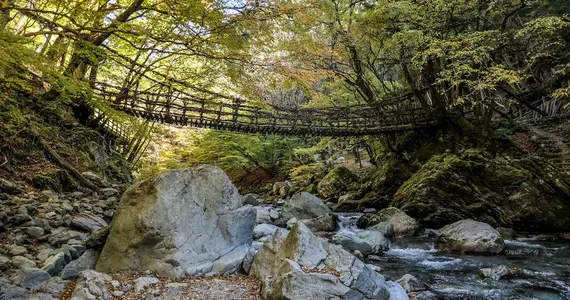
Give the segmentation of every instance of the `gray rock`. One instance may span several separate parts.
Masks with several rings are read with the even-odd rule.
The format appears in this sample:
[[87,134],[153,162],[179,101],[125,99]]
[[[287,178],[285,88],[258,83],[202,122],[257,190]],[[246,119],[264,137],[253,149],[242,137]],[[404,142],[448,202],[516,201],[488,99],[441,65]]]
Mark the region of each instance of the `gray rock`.
[[375,213],[378,211],[374,208],[367,208],[362,211],[365,213]]
[[287,228],[287,229],[291,229],[298,221],[298,219],[294,217],[290,219],[289,219],[286,224]]
[[254,227],[253,232],[253,238],[257,240],[263,237],[273,235],[275,232],[279,227],[274,225],[268,224],[259,224]]
[[242,197],[243,203],[243,205],[249,205],[256,206],[260,205],[260,202],[258,200],[258,195],[249,193],[251,194],[247,194]]
[[112,227],[108,226],[92,232],[85,240],[84,245],[87,247],[94,249],[102,249],[105,243],[110,231],[111,228]]
[[380,253],[384,250],[388,250],[389,243],[385,237],[380,232],[376,231],[370,231],[366,230],[357,234],[350,232],[340,232],[332,237],[332,241],[336,244],[342,245],[346,249],[349,251],[353,251],[357,250],[362,254],[366,256]]
[[[244,245],[250,246],[253,239],[252,234],[255,223],[255,211],[252,206],[242,206],[242,200],[237,190],[226,175],[220,168],[211,166],[200,167],[170,171],[133,185],[124,193],[112,225],[110,233],[96,266],[96,270],[109,273],[113,273],[124,270],[149,270],[164,276],[203,275],[211,272],[216,260],[224,261],[223,256]],[[247,253],[245,249],[241,258]]]
[[392,222],[387,221],[383,221],[373,226],[368,228],[367,230],[373,231],[377,231],[381,233],[387,238],[393,238],[395,234],[394,229]]
[[64,228],[58,228],[49,236],[48,241],[51,244],[58,247],[69,242],[71,240],[81,240],[79,241],[85,240],[86,236],[86,234]]
[[299,221],[285,237],[281,231],[277,231],[271,240],[264,244],[255,257],[249,274],[260,279],[262,283],[262,295],[268,299],[285,299],[294,300],[317,299],[387,299],[389,295],[384,277],[374,271],[347,251],[336,245],[330,244],[325,240],[314,235],[303,223]]
[[301,192],[291,197],[285,204],[283,209],[285,213],[300,220],[310,219],[326,215],[332,214],[331,210],[326,206],[323,200],[309,193],[305,192]]
[[13,216],[12,221],[13,223],[17,225],[22,224],[27,222],[32,221],[32,217],[27,214],[17,214]]
[[71,225],[73,227],[90,232],[103,228],[108,226],[107,222],[101,218],[89,213],[81,213],[76,215],[72,218]]
[[407,274],[402,277],[396,281],[407,293],[423,291],[426,290],[426,287],[424,283],[423,283],[413,276],[409,274]]
[[15,256],[25,254],[28,252],[27,250],[24,246],[16,245],[8,245],[7,247],[10,255],[13,256]]
[[12,262],[11,261],[9,258],[2,255],[0,255],[0,271],[3,271],[11,267]]
[[51,278],[50,274],[41,269],[33,268],[24,268],[18,270],[13,281],[24,288],[34,288],[39,286]]
[[29,268],[36,267],[37,263],[25,257],[21,256],[14,256],[12,259],[12,265],[17,268]]
[[66,265],[61,274],[61,278],[65,280],[70,280],[77,279],[82,271],[93,269],[99,257],[99,253],[93,250],[89,249],[84,252],[78,259],[72,261],[67,265]]
[[44,263],[42,269],[43,270],[47,272],[52,276],[56,276],[63,269],[67,263],[66,258],[66,256],[64,252],[60,252],[56,254],[49,257]]
[[120,192],[116,189],[112,188],[102,188],[104,189],[100,189],[99,192],[101,194],[105,197],[109,197],[118,195],[119,193]]
[[11,285],[7,285],[9,286],[2,287],[2,289],[0,289],[0,299],[5,300],[24,299],[28,299],[32,296],[30,291],[24,288],[17,286]]
[[136,292],[140,292],[144,290],[146,287],[160,282],[160,280],[155,277],[141,277],[135,280],[135,290]]
[[328,214],[327,215],[323,215],[315,218],[302,220],[298,221],[305,224],[311,231],[316,232],[330,232],[338,230],[338,220],[335,214]]
[[112,297],[107,287],[106,282],[112,281],[111,276],[91,270],[87,270],[82,272],[81,272],[75,288],[71,298],[71,300],[99,299],[108,300]]
[[44,229],[37,227],[33,226],[35,227],[29,227],[25,228],[25,232],[31,237],[34,238],[38,238],[44,235],[45,233]]
[[438,299],[436,295],[433,292],[429,291],[425,291],[423,292],[422,292],[415,297],[414,300],[436,300]]
[[269,211],[269,215],[272,221],[274,221],[280,218],[280,214],[278,210],[276,209],[270,209]]
[[38,289],[39,291],[50,295],[58,299],[62,296],[63,292],[69,281],[65,280],[63,280],[59,277],[52,277],[47,281]]
[[211,271],[207,275],[220,275],[233,274],[237,272],[240,268],[245,257],[249,251],[250,245],[244,244],[234,249],[217,260],[213,262]]
[[462,220],[446,226],[440,230],[436,241],[437,249],[441,251],[462,252],[487,253],[500,253],[504,247],[504,242],[499,233],[488,224],[471,220]]
[[479,276],[483,278],[490,278],[495,280],[499,280],[503,278],[511,277],[515,277],[519,272],[513,269],[511,269],[503,265],[499,265],[494,267],[481,269],[478,273],[478,277]]
[[509,228],[501,227],[496,228],[496,229],[498,233],[499,232],[500,235],[503,240],[514,240],[516,237],[516,233],[513,229]]
[[254,208],[256,211],[256,224],[271,224],[272,220],[270,216],[270,210],[273,209],[269,206],[255,206]]
[[389,296],[389,300],[409,300],[409,298],[405,290],[397,283],[393,281],[389,281],[386,283],[390,295]]
[[388,208],[384,209],[377,213],[380,222],[385,221],[389,221],[393,226],[395,236],[411,236],[415,235],[419,233],[420,227],[419,223],[414,219],[401,210],[397,208],[393,207]]

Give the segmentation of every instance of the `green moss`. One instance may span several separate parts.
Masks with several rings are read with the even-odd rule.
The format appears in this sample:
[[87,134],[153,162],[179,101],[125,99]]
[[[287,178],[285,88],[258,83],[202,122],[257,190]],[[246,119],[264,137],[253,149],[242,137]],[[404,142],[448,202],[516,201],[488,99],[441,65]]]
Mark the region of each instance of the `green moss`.
[[319,193],[323,198],[328,199],[335,199],[342,195],[346,193],[351,185],[358,181],[358,177],[347,168],[343,166],[339,167],[336,167],[329,172],[319,183],[317,187]]

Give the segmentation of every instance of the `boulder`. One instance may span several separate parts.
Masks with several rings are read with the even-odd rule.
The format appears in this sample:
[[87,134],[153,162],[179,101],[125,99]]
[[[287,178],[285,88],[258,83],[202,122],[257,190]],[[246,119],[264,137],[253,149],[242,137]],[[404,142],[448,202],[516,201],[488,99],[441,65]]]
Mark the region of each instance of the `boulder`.
[[347,168],[343,166],[333,168],[318,184],[317,188],[319,195],[328,200],[337,200],[339,195],[346,192],[349,186],[354,183],[358,181],[358,177]]
[[340,232],[333,236],[332,239],[333,243],[341,245],[348,251],[358,251],[366,256],[376,254],[382,253],[382,251],[387,250],[389,245],[388,241],[383,235],[383,234],[377,231],[368,231],[366,230],[358,233],[346,232]]
[[387,283],[387,287],[390,295],[389,296],[389,300],[409,300],[409,298],[405,290],[396,282],[392,281],[388,281]]
[[441,228],[447,224],[466,219],[472,219],[487,223],[494,227],[509,227],[519,231],[535,231],[566,232],[570,230],[570,182],[560,170],[547,162],[535,157],[528,157],[517,159],[510,157],[493,156],[476,149],[468,149],[457,155],[453,154],[435,155],[416,173],[402,185],[394,196],[391,206],[399,208],[418,220],[426,228]]
[[326,206],[323,200],[313,195],[306,192],[302,192],[292,196],[285,204],[283,208],[284,213],[299,220],[310,219],[330,214],[332,213],[330,209]]
[[164,173],[133,185],[123,194],[106,243],[96,266],[98,272],[113,273],[124,270],[149,270],[163,276],[176,276],[213,274],[211,272],[216,265],[227,265],[228,261],[223,256],[230,255],[232,262],[241,255],[241,262],[253,240],[252,234],[255,223],[256,213],[252,206],[242,206],[242,199],[234,185],[220,168],[211,166],[201,166],[193,168],[176,170]]
[[13,281],[20,286],[24,288],[35,288],[39,286],[51,278],[50,274],[43,270],[36,268],[23,268],[18,270],[16,274]]
[[85,240],[84,245],[87,247],[94,249],[102,249],[105,243],[110,231],[111,227],[107,225],[107,227],[102,228],[92,232]]
[[270,299],[304,300],[309,299],[388,299],[389,294],[385,279],[351,254],[337,245],[330,244],[325,240],[314,235],[302,222],[298,222],[285,237],[281,231],[277,231],[272,240],[264,244],[255,257],[249,274],[261,280],[263,297]]
[[375,215],[379,216],[378,217],[379,222],[390,222],[393,226],[394,235],[399,236],[412,236],[418,234],[420,227],[417,221],[399,209],[394,207],[388,207],[390,208],[383,209]]
[[337,231],[339,227],[338,224],[338,218],[333,214],[329,214],[321,216],[315,218],[302,220],[298,221],[305,224],[311,231],[316,232],[328,232]]
[[402,277],[396,281],[397,283],[401,285],[404,290],[408,293],[424,291],[426,290],[426,285],[420,281],[415,277],[409,274],[407,274]]
[[437,249],[441,251],[461,252],[490,253],[494,254],[499,253],[504,249],[504,241],[498,232],[488,224],[471,220],[462,220],[446,226],[440,230],[436,242]]
[[258,195],[249,193],[251,194],[247,194],[242,197],[243,201],[243,205],[249,205],[256,206],[260,205],[260,202],[258,200]]
[[65,280],[73,280],[78,278],[79,274],[83,271],[93,269],[99,257],[99,253],[93,250],[89,249],[84,252],[78,259],[72,261],[67,265],[66,265],[61,274],[61,278]]
[[377,231],[381,233],[387,238],[393,238],[395,234],[394,230],[394,226],[392,222],[386,221],[377,224],[373,226],[368,228],[368,230],[373,231]]
[[279,227],[274,225],[268,224],[259,224],[254,227],[253,232],[253,238],[257,240],[258,239],[263,238],[263,237],[272,235],[276,232],[275,231],[279,229]]
[[509,228],[501,227],[496,228],[496,229],[504,240],[514,240],[516,237],[516,233],[513,229]]
[[12,182],[7,180],[3,178],[0,178],[0,192],[8,194],[19,194],[24,192],[24,190],[17,185]]
[[42,269],[43,270],[47,272],[52,276],[56,276],[65,266],[67,263],[65,252],[61,252],[49,257],[44,263]]
[[25,257],[21,256],[14,256],[12,259],[12,265],[16,268],[29,268],[36,267],[37,263]]
[[81,213],[76,215],[72,218],[71,225],[73,227],[90,232],[100,229],[109,225],[101,218],[89,213]]

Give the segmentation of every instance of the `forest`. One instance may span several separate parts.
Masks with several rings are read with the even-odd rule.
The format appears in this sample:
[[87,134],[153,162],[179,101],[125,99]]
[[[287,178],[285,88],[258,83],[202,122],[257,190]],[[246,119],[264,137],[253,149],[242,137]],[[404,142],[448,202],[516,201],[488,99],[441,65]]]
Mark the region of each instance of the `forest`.
[[392,299],[570,299],[570,50],[570,4],[565,0],[185,0],[0,0],[0,299]]

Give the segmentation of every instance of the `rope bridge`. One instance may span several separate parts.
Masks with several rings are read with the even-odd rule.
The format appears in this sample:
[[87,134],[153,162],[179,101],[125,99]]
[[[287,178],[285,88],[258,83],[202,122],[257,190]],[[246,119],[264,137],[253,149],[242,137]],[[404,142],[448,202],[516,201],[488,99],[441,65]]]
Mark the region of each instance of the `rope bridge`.
[[303,136],[358,136],[414,130],[437,126],[441,122],[421,108],[409,106],[408,97],[399,97],[389,104],[376,107],[365,105],[319,108],[280,109],[259,107],[249,105],[242,100],[216,94],[202,97],[177,90],[164,91],[164,89],[154,90],[128,89],[104,83],[96,83],[95,92],[114,108],[134,116],[160,123],[250,133],[273,134]]

